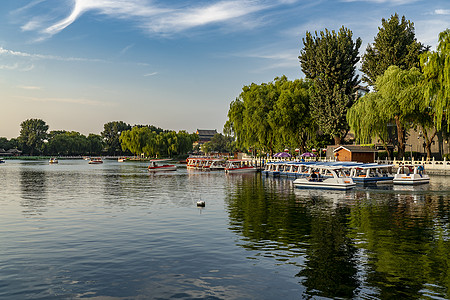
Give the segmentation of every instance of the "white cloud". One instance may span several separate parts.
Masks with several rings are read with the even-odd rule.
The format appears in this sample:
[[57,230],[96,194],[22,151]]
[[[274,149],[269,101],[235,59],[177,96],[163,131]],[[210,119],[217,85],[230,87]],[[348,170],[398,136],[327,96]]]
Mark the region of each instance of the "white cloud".
[[50,98],[28,97],[16,97],[18,98],[29,101],[38,102],[46,102],[70,104],[82,105],[93,106],[115,106],[115,104],[93,100],[80,98]]
[[143,75],[144,77],[153,76],[158,74],[158,72],[151,72],[153,73],[148,73]]
[[[245,22],[249,22],[249,15],[273,7],[283,5],[290,5],[297,0],[280,0],[276,1],[262,0],[227,0],[211,1],[204,5],[196,4],[181,5],[177,7],[165,7],[161,5],[156,5],[153,1],[145,0],[73,0],[73,6],[65,8],[71,10],[67,16],[56,22],[51,23],[42,16],[33,16],[27,23],[22,26],[22,30],[31,30],[36,31],[41,34],[40,40],[48,38],[62,31],[73,23],[86,12],[92,12],[107,16],[111,18],[132,20],[140,28],[152,34],[170,34],[209,24],[230,22],[245,18]],[[33,4],[33,7],[40,4],[40,2]],[[163,5],[169,5],[166,1]],[[26,10],[25,7],[21,10]]]
[[450,9],[436,9],[435,12],[436,15],[450,15]]
[[93,62],[105,62],[105,60],[99,59],[93,59],[74,57],[64,57],[51,55],[35,54],[7,49],[4,48],[0,46],[0,55],[6,55],[15,57],[19,57],[40,60],[38,59],[47,60],[68,61],[73,61],[78,62],[82,61]]

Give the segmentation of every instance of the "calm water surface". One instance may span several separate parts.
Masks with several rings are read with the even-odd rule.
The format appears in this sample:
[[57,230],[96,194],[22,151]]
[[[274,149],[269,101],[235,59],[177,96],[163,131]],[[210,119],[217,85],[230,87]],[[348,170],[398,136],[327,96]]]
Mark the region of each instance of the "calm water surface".
[[[382,299],[395,298],[450,299],[450,177],[432,176],[430,184],[417,187],[359,187],[349,192],[333,192],[293,189],[292,180],[266,178],[256,175],[226,175],[221,172],[204,173],[179,168],[176,172],[153,175],[148,174],[145,163],[120,163],[108,161],[101,165],[90,165],[84,160],[60,160],[59,165],[50,165],[45,161],[10,161],[0,166],[0,299],[276,299],[343,298]],[[196,200],[205,200],[206,208],[196,208]]]

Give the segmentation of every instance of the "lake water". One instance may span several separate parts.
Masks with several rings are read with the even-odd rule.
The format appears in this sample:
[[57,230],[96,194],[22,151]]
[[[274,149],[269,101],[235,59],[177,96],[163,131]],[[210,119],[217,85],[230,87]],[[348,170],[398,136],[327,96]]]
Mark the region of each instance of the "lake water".
[[[107,161],[101,165],[89,165],[85,160],[60,160],[59,165],[50,165],[45,161],[8,161],[0,166],[0,299],[274,299],[341,298],[384,299],[397,298],[450,299],[450,177],[432,176],[430,184],[416,187],[387,186],[379,188],[357,186],[356,190],[335,192],[294,189],[290,179],[265,178],[258,174],[226,175],[221,172],[188,171],[183,167],[172,173],[149,175],[145,163],[122,163]],[[203,209],[196,206],[196,200],[206,201]]]

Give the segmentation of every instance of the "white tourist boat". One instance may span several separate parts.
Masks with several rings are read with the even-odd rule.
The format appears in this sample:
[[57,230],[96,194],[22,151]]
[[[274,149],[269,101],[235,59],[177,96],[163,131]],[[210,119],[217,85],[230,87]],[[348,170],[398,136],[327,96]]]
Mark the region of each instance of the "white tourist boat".
[[252,164],[250,160],[238,159],[232,159],[227,161],[227,164],[225,168],[225,172],[230,174],[239,173],[247,173],[256,172],[257,168]]
[[100,157],[91,157],[89,161],[89,164],[102,164],[103,162],[102,158]]
[[312,175],[307,177],[298,178],[293,181],[294,186],[298,188],[304,188],[327,189],[345,190],[352,189],[356,185],[352,179],[352,178],[346,176],[343,171],[342,167],[336,166],[314,165],[310,165],[311,170],[310,174]]
[[150,160],[150,164],[148,168],[148,171],[151,172],[159,172],[172,171],[176,171],[177,169],[176,165],[170,164],[158,164],[158,163],[170,160],[168,159],[160,159],[158,160]]
[[4,159],[2,158],[0,158],[0,163],[5,163]]
[[58,159],[56,157],[52,157],[51,159],[50,157],[49,164],[57,164],[58,163]]
[[350,173],[349,177],[351,177],[355,183],[364,183],[362,184],[371,183],[378,183],[376,184],[385,183],[393,183],[394,176],[392,173],[392,169],[395,165],[387,164],[368,163],[349,167],[350,169]]
[[425,171],[423,165],[400,165],[394,177],[393,182],[395,184],[411,185],[424,184],[429,183],[430,180],[429,175],[425,174]]

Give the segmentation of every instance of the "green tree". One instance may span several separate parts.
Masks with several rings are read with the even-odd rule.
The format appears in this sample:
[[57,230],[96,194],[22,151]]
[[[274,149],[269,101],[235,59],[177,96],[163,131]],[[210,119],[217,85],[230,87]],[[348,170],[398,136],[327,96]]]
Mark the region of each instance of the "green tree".
[[314,36],[309,32],[306,32],[306,37],[303,39],[304,47],[301,51],[299,58],[302,70],[308,79],[312,80],[314,84],[314,88],[312,89],[311,106],[312,114],[321,130],[325,133],[333,136],[336,144],[340,144],[342,139],[347,133],[349,128],[346,119],[347,110],[353,103],[355,90],[359,82],[356,72],[356,64],[359,60],[358,51],[362,41],[358,37],[355,43],[352,38],[352,32],[343,26],[338,32],[325,30]]
[[371,143],[373,138],[376,137],[383,145],[388,154],[388,158],[392,159],[393,157],[392,149],[388,147],[388,143],[392,142],[389,138],[388,126],[387,125],[391,120],[384,114],[382,114],[383,109],[379,107],[380,103],[379,99],[381,96],[376,91],[365,95],[356,101],[347,113],[347,119],[351,128],[355,133],[356,138],[359,143],[364,144]]
[[406,131],[418,120],[418,116],[428,113],[425,103],[421,86],[423,76],[418,68],[413,68],[409,70],[403,70],[399,67],[395,66],[390,66],[382,76],[379,76],[375,84],[376,91],[372,95],[368,94],[359,100],[355,107],[351,109],[348,116],[354,130],[359,137],[367,141],[373,136],[378,135],[383,141],[386,137],[388,123],[392,122],[396,125],[397,135],[398,158],[401,159],[405,155],[406,137]]
[[398,14],[396,13],[388,20],[382,19],[382,27],[380,27],[377,35],[374,39],[374,43],[367,46],[366,51],[362,58],[362,65],[361,70],[364,74],[362,80],[372,86],[375,85],[377,77],[383,75],[390,65],[395,65],[403,69],[409,69],[413,67],[419,67],[419,54],[427,50],[422,44],[417,41],[415,37],[414,24],[408,20],[403,16],[400,21]]
[[24,149],[32,155],[36,151],[43,151],[44,141],[47,137],[47,133],[49,126],[43,120],[39,119],[27,119],[20,124],[21,127],[20,134],[18,138],[19,142],[23,145]]
[[115,121],[104,124],[104,130],[100,133],[105,140],[107,153],[111,155],[116,155],[116,152],[120,152],[122,148],[121,147],[119,138],[122,132],[129,130],[131,130],[131,125],[127,124],[122,121]]
[[102,151],[104,146],[104,142],[102,136],[97,134],[94,134],[90,133],[87,138],[88,146],[88,154],[91,155],[100,155]]
[[443,121],[446,120],[447,126],[447,131],[450,127],[450,121],[448,117],[448,113],[450,110],[450,29],[447,29],[439,34],[439,43],[437,47],[437,51],[427,52],[421,55],[421,64],[425,79],[424,89],[425,97],[429,106],[434,108],[435,113],[434,118],[434,123],[437,129],[440,130],[442,126]]

